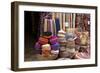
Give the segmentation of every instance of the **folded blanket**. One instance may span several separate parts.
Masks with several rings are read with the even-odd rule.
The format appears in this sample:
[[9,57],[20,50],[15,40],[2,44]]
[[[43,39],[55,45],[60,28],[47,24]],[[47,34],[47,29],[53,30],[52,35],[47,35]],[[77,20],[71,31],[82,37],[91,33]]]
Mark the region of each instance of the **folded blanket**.
[[67,45],[68,48],[75,48],[75,41],[71,40],[68,40],[66,45]]
[[89,59],[90,57],[90,46],[89,46],[82,48],[81,46],[81,51],[80,51],[75,54],[75,58],[78,59]]
[[90,57],[91,56],[87,53],[84,52],[80,52],[76,54],[75,57],[77,59],[89,59]]
[[65,38],[65,36],[66,32],[62,30],[60,30],[59,29],[58,34],[59,39],[61,36],[61,38]]
[[58,42],[58,37],[54,36],[53,35],[50,39],[50,44],[54,44]]
[[45,57],[47,57],[51,55],[51,48],[50,44],[44,44],[46,45],[42,45],[42,55]]
[[41,45],[48,44],[48,39],[41,37],[39,38],[39,42]]
[[58,41],[61,43],[65,42],[66,44],[66,38],[58,38]]
[[59,54],[59,50],[51,50],[51,54],[56,54],[54,55]]
[[59,50],[60,48],[60,44],[58,43],[54,43],[56,44],[51,45],[52,50]]

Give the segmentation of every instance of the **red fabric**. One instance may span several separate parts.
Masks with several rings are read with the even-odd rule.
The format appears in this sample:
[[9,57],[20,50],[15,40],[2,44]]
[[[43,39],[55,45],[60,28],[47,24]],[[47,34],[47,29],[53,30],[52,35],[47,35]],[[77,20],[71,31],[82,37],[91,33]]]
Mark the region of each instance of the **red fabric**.
[[39,42],[41,45],[48,44],[48,39],[41,37],[39,38]]

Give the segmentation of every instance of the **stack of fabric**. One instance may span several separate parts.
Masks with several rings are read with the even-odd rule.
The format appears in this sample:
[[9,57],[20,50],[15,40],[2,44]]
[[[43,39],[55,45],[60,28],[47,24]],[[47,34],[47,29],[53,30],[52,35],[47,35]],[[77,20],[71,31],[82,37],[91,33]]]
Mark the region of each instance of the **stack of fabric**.
[[50,44],[44,44],[46,45],[42,45],[42,55],[45,57],[51,56],[50,55],[51,48]]
[[75,41],[74,40],[76,39],[76,35],[75,35],[73,30],[75,29],[69,29],[67,32],[66,34],[66,32],[62,30],[58,31],[58,37],[60,45],[60,57],[63,58],[72,58],[75,52]]
[[[53,36],[51,32],[45,32],[44,31],[43,36],[40,36],[38,41],[37,41],[35,45],[35,49],[36,49],[38,54],[40,54],[44,57],[46,58],[47,57],[51,57],[53,54],[53,57],[54,57],[55,54],[57,58],[57,56],[58,56],[60,47],[58,40],[58,37],[57,36]],[[54,58],[51,59],[57,59],[55,58]]]
[[72,58],[74,56],[75,52],[75,48],[76,48],[75,44],[75,40],[77,37],[74,32],[74,28],[73,30],[72,28],[68,30],[66,34],[66,41],[67,39],[66,48],[69,55],[69,58]]
[[56,36],[52,36],[50,39],[51,48],[52,48],[51,52],[52,54],[57,55],[59,54],[60,45],[58,41],[58,37]]
[[65,31],[61,29],[61,30],[58,31],[58,40],[60,44],[60,50],[59,54],[60,58],[65,58],[69,55],[68,54],[66,50],[66,41],[67,43],[66,39],[65,35],[66,37],[66,32]]
[[58,31],[58,39],[60,44],[62,44],[66,43],[66,37],[65,39],[66,32],[61,29],[61,30]]

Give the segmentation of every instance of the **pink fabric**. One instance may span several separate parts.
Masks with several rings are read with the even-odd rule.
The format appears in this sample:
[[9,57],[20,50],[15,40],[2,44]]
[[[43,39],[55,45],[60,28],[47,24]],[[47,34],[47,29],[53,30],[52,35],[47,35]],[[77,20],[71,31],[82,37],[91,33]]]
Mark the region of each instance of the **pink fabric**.
[[88,47],[85,52],[78,52],[75,54],[75,58],[78,59],[89,59],[90,57],[90,47]]

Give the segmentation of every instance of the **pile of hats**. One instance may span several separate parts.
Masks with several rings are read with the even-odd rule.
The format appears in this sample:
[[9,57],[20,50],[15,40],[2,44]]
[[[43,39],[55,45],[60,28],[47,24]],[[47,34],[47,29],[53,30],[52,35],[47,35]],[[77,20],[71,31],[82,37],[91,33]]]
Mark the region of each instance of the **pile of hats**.
[[50,32],[44,32],[42,36],[41,35],[35,45],[35,49],[36,49],[38,54],[40,54],[44,57],[48,57],[54,55],[58,55],[59,54],[59,50],[60,46],[58,41],[58,37],[56,36],[52,36],[52,33]]

